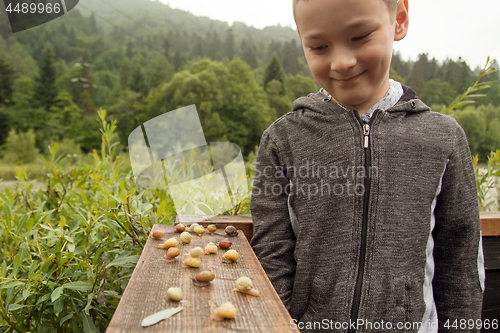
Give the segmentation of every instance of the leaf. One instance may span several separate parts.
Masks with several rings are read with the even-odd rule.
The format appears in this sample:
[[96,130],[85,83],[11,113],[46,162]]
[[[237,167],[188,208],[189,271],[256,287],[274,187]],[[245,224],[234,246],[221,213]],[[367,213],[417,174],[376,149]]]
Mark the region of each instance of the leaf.
[[84,328],[84,332],[87,333],[93,333],[97,332],[97,330],[90,316],[85,313],[81,313],[80,317],[81,316]]
[[8,312],[15,311],[22,308],[26,307],[30,307],[31,305],[12,304],[11,303],[8,307]]
[[157,218],[159,219],[165,208],[167,203],[165,199],[164,201],[161,202],[158,208],[157,213]]
[[54,305],[54,312],[58,317],[64,307],[64,298],[60,298],[55,301],[53,307]]
[[6,277],[7,271],[7,265],[5,259],[2,263],[0,270],[1,277]]
[[63,294],[64,289],[62,286],[57,288],[52,292],[51,297],[51,301],[54,302]]
[[67,289],[74,290],[85,291],[89,291],[91,290],[91,286],[89,283],[81,281],[75,281],[77,282],[72,282],[64,284],[63,287]]
[[134,255],[132,256],[120,256],[112,261],[111,263],[106,266],[106,268],[112,267],[115,266],[122,266],[128,264],[136,264],[139,258],[139,255]]
[[66,225],[66,220],[64,216],[60,216],[60,220],[59,224],[61,229],[65,229],[64,228]]
[[8,289],[16,287],[22,285],[26,284],[25,283],[21,281],[11,281],[1,286],[0,289]]
[[143,319],[141,323],[142,328],[143,327],[147,327],[156,324],[161,321],[171,317],[172,316],[180,312],[183,308],[184,307],[180,306],[176,308],[171,308],[160,311]]

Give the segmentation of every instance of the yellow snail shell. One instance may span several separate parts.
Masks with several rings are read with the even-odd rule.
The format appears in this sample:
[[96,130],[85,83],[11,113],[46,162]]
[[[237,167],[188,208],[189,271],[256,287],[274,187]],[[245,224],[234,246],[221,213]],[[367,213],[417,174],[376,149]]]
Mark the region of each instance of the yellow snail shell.
[[176,247],[179,243],[175,238],[171,238],[167,240],[162,244],[158,245],[158,248],[169,249],[171,247]]
[[236,288],[232,290],[235,291],[243,293],[248,294],[249,294],[253,296],[259,296],[259,291],[253,288],[253,283],[250,278],[246,277],[241,277],[236,280]]
[[194,232],[194,228],[197,226],[199,226],[199,224],[197,223],[193,223],[192,225],[191,223],[190,230]]
[[180,241],[181,239],[182,243],[187,244],[191,241],[192,237],[190,233],[186,231],[185,231],[183,232],[182,232],[180,236]]
[[216,320],[220,321],[224,319],[231,319],[235,317],[237,313],[237,311],[235,307],[232,303],[228,302],[223,304],[216,309],[212,315],[212,318]]
[[210,254],[215,253],[217,252],[218,248],[214,243],[210,242],[205,246],[205,250],[204,248],[206,254]]
[[215,232],[217,228],[216,227],[214,224],[209,225],[207,226],[207,230],[211,233]]
[[205,228],[203,226],[199,225],[194,228],[194,232],[195,232],[200,236],[205,232]]
[[232,249],[230,250],[228,250],[222,257],[222,262],[226,263],[230,263],[234,262],[238,260],[239,256],[238,252]]
[[204,252],[202,248],[200,247],[195,247],[190,251],[190,255],[195,258],[201,258],[204,254]]
[[200,266],[201,264],[201,259],[199,258],[192,257],[188,255],[184,260],[181,265],[183,267],[191,267],[196,268]]
[[180,301],[183,297],[183,293],[181,289],[176,287],[172,287],[167,290],[167,296],[171,299],[175,301]]

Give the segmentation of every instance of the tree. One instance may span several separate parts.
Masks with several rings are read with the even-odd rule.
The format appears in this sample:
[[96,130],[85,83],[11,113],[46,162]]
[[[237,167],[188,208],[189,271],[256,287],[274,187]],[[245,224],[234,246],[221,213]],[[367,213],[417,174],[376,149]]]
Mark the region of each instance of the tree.
[[264,89],[267,89],[267,86],[270,81],[275,80],[279,81],[282,85],[282,89],[280,93],[283,95],[284,93],[284,74],[279,61],[278,57],[276,53],[274,53],[267,67],[266,68],[263,85]]
[[12,99],[13,91],[13,83],[16,75],[11,65],[2,58],[0,60],[0,104],[9,105],[13,103]]
[[283,68],[286,73],[290,75],[296,75],[299,69],[298,56],[298,48],[295,39],[293,39],[289,42],[285,42],[283,48]]
[[130,86],[130,89],[142,95],[146,95],[147,91],[144,80],[144,77],[141,70],[140,66],[136,66],[132,74]]
[[438,104],[443,105],[447,105],[451,103],[457,94],[456,90],[447,82],[443,82],[439,79],[436,78],[431,80],[425,84],[419,95],[424,102],[429,105]]
[[285,79],[285,89],[286,93],[290,100],[294,100],[302,96],[306,96],[310,93],[314,93],[318,91],[319,88],[316,82],[312,78],[299,75],[293,76],[287,76]]
[[42,107],[47,110],[53,105],[55,97],[57,96],[57,90],[55,85],[56,77],[56,73],[54,64],[53,53],[51,46],[47,46],[42,53],[41,58],[39,62],[39,74],[35,81],[35,91],[33,100],[36,106]]
[[224,45],[224,56],[228,57],[229,60],[232,60],[235,55],[235,42],[233,30],[230,27],[227,31],[225,40]]
[[130,64],[128,59],[125,59],[122,64],[120,70],[119,78],[120,82],[120,86],[122,90],[128,89],[130,81]]

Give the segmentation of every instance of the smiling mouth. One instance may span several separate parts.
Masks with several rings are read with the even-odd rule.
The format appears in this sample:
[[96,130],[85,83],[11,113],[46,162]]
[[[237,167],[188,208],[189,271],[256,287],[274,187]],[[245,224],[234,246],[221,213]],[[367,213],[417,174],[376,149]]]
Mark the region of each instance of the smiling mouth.
[[355,76],[345,79],[334,79],[334,81],[338,82],[340,84],[346,84],[353,83],[355,81],[364,74],[364,70],[363,72]]

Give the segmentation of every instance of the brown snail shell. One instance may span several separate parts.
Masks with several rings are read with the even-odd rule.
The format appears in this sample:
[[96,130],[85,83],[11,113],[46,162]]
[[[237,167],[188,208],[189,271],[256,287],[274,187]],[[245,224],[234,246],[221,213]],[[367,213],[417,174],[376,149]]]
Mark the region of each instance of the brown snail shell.
[[209,271],[203,271],[199,273],[193,279],[193,280],[197,286],[208,286],[213,279],[214,281],[215,275],[213,272]]
[[161,230],[155,230],[151,232],[151,236],[154,238],[160,238],[164,236],[164,232]]
[[233,226],[227,226],[225,229],[226,234],[228,234],[228,236],[237,236],[238,234],[238,233],[237,229]]
[[185,231],[185,227],[182,223],[178,223],[180,224],[177,224],[175,228],[175,232],[180,233]]
[[218,244],[219,247],[222,248],[227,248],[231,247],[232,243],[232,241],[230,241],[230,240],[226,238],[226,239],[221,240]]
[[212,224],[207,226],[207,230],[211,233],[215,232],[217,228],[216,229],[216,225]]
[[180,251],[179,249],[175,247],[172,247],[168,249],[167,254],[163,257],[168,261],[174,261],[176,256],[177,257],[180,253]]

